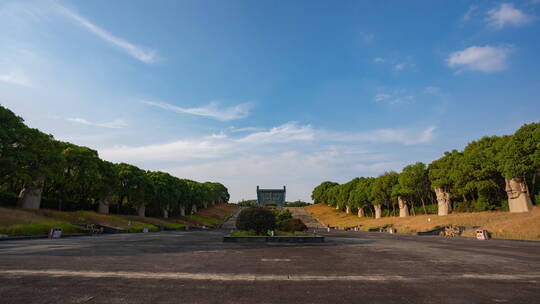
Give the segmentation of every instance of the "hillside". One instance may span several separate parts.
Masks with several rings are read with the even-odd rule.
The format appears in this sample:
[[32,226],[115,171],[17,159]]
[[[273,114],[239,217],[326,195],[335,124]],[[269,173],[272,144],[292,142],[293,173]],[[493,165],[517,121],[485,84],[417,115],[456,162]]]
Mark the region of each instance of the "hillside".
[[[459,226],[481,226],[481,229],[485,229],[492,233],[492,237],[508,239],[540,240],[540,207],[535,206],[531,212],[525,213],[494,212],[453,213],[447,216],[427,215],[420,215],[403,218],[395,217],[385,217],[378,219],[364,217],[360,218],[355,215],[343,212],[323,204],[316,204],[304,208],[325,225],[342,228],[358,226],[363,230],[391,225],[397,229],[398,233],[412,233],[430,230],[440,226],[456,225]],[[472,237],[474,233],[473,229],[463,232],[463,236]]]
[[89,224],[101,225],[129,231],[130,232],[141,232],[145,226],[151,231],[158,231],[160,226],[169,229],[181,229],[187,226],[203,226],[212,227],[217,225],[237,208],[238,206],[231,204],[219,204],[200,211],[192,216],[169,218],[168,219],[147,217],[142,217],[131,215],[125,215],[103,214],[92,211],[85,211],[65,212],[47,209],[35,210],[30,210],[11,208],[0,208],[0,234],[11,236],[43,235],[48,233],[49,229],[53,227],[62,227],[65,234],[78,233],[82,233],[85,229],[80,225]]

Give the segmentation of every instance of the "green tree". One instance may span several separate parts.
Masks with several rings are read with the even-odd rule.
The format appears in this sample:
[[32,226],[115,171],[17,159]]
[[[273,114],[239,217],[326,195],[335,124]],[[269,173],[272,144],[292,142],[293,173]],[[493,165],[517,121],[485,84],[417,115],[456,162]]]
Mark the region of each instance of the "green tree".
[[328,204],[328,190],[333,187],[339,184],[334,182],[329,181],[325,181],[313,189],[311,197],[315,204],[320,203]]
[[119,180],[119,192],[118,211],[119,213],[125,203],[132,207],[136,208],[138,216],[145,216],[146,205],[150,202],[147,200],[153,196],[153,185],[151,180],[147,175],[145,171],[138,168],[138,167],[124,163],[116,164]]
[[25,128],[21,130],[19,145],[20,150],[17,154],[15,162],[17,169],[11,176],[11,178],[22,181],[22,189],[19,195],[19,206],[23,208],[36,209],[40,208],[42,192],[46,182],[51,180],[55,176],[60,175],[60,165],[62,161],[60,145],[55,141],[51,135],[47,135],[36,129]]
[[101,213],[109,214],[109,207],[114,198],[118,198],[120,182],[116,166],[112,163],[104,160],[100,160],[99,163],[98,177],[96,181],[97,187],[97,196],[96,196],[98,207],[98,211]]
[[404,167],[398,178],[398,183],[394,193],[395,197],[399,196],[405,198],[406,201],[411,204],[414,215],[414,202],[420,201],[423,208],[424,214],[427,214],[426,206],[426,202],[433,202],[433,195],[431,191],[431,187],[428,170],[425,164],[421,162],[414,163],[416,164]]
[[375,217],[380,218],[382,214],[382,208],[385,207],[389,208],[391,206],[395,208],[395,203],[393,200],[392,192],[392,188],[398,183],[398,173],[392,171],[390,172],[386,172],[375,179],[372,186],[372,192],[373,204],[375,211]]
[[359,217],[363,217],[365,214],[365,209],[371,205],[372,197],[371,198],[372,192],[371,188],[375,179],[371,177],[365,178],[367,177],[360,177],[354,188],[351,191],[349,197],[349,203],[355,208],[357,208]]

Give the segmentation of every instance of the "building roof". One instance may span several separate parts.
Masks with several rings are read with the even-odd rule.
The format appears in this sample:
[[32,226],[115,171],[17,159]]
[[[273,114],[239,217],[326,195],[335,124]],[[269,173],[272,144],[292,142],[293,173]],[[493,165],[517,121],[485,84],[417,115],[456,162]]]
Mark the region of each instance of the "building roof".
[[259,192],[285,192],[285,189],[258,189]]

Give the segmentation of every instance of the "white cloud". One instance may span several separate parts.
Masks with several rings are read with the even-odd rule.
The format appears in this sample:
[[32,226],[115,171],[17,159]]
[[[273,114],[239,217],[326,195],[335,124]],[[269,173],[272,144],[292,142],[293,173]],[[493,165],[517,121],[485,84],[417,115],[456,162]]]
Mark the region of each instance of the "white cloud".
[[472,17],[473,13],[480,7],[477,5],[471,5],[467,11],[463,16],[462,18],[464,21],[468,21]]
[[21,74],[17,73],[10,73],[6,74],[0,74],[0,82],[4,82],[6,83],[24,86],[30,87],[32,85],[31,84],[28,78]]
[[137,147],[119,146],[100,150],[100,155],[107,160],[119,162],[160,162],[181,161],[197,159],[210,159],[225,156],[232,147],[229,143],[222,141],[222,138],[214,138],[211,136],[196,140],[179,140],[167,143],[142,146]]
[[400,64],[396,64],[393,69],[394,71],[398,72],[403,70],[406,66],[406,64],[404,63],[398,63]]
[[374,35],[370,33],[364,32],[360,32],[359,35],[363,43],[368,44],[370,44],[374,39]]
[[392,95],[383,93],[379,93],[375,95],[374,100],[376,102],[383,102],[391,99]]
[[125,121],[121,119],[117,119],[113,121],[110,122],[98,123],[91,122],[85,119],[81,118],[67,118],[67,120],[73,122],[86,125],[102,127],[109,128],[117,129],[126,127],[128,125]]
[[232,127],[227,128],[232,132],[238,133],[236,132],[253,132],[262,131],[265,129],[261,127],[244,127],[240,128]]
[[473,71],[494,72],[504,70],[508,65],[507,60],[508,56],[512,51],[512,47],[494,47],[486,45],[487,46],[473,46],[463,50],[452,53],[447,59],[448,66],[453,67],[462,67]]
[[139,46],[133,44],[121,38],[115,36],[103,29],[94,24],[85,18],[70,10],[63,6],[56,4],[58,11],[67,17],[74,21],[102,39],[119,48],[123,50],[135,58],[145,63],[151,63],[155,62],[156,58],[156,52],[153,50],[143,48]]
[[400,90],[395,90],[391,92],[378,93],[375,95],[373,100],[376,102],[383,102],[389,104],[398,104],[409,103],[415,100],[415,96],[404,90],[398,89]]
[[299,126],[296,122],[288,122],[288,123],[281,125],[277,127],[274,127],[267,131],[258,132],[250,134],[245,137],[238,140],[239,142],[252,143],[281,143],[295,141],[307,141],[315,139],[315,133],[310,125]]
[[385,62],[385,59],[381,57],[376,57],[375,59],[374,57],[374,62],[376,63],[380,63]]
[[426,94],[430,94],[435,95],[440,93],[441,91],[442,90],[438,87],[428,87],[424,88],[423,92]]
[[327,134],[327,137],[339,142],[359,142],[382,143],[398,143],[408,145],[424,144],[430,142],[435,138],[434,133],[436,126],[431,126],[424,129],[412,129],[408,128],[394,129],[390,128],[384,129],[379,129],[361,132],[351,133],[331,133]]
[[148,101],[143,101],[145,104],[158,107],[164,109],[172,111],[178,113],[189,114],[213,118],[219,120],[223,121],[227,121],[239,119],[244,118],[248,116],[251,105],[252,104],[246,103],[239,104],[231,107],[223,108],[219,108],[219,102],[212,102],[207,105],[201,107],[191,108],[185,108],[162,102]]
[[500,6],[489,10],[487,13],[488,15],[486,19],[488,26],[494,29],[501,29],[507,26],[522,26],[532,22],[535,18],[527,15],[518,9],[516,9],[512,3],[501,3]]

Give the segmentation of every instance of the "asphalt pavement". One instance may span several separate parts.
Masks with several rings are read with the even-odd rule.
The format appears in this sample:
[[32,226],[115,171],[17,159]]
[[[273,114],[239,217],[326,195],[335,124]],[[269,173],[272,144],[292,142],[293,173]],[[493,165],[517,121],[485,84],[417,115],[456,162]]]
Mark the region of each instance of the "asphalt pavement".
[[223,243],[221,238],[227,230],[190,231],[108,235],[58,239],[39,239],[0,242],[0,303],[262,303],[540,303],[540,242],[509,241],[501,240],[448,239],[436,236],[391,235],[385,233],[344,231],[320,232],[327,237],[324,244],[291,244]]

